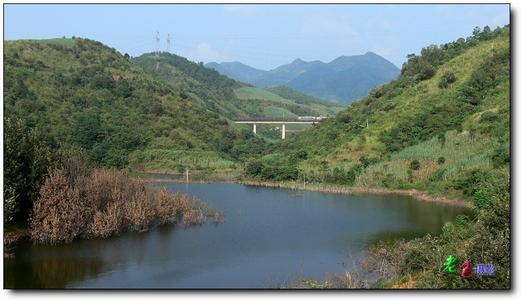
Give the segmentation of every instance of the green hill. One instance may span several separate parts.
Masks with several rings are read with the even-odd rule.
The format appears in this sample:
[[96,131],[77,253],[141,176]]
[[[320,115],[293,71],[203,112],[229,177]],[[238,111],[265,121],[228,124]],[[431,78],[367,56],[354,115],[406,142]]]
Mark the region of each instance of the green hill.
[[163,81],[204,103],[212,111],[228,118],[241,117],[261,117],[307,115],[332,115],[340,110],[338,106],[326,103],[317,98],[305,95],[299,92],[293,91],[288,88],[271,90],[253,87],[236,81],[218,73],[214,70],[192,62],[182,57],[168,53],[153,54],[149,53],[133,59],[134,62],[155,78]]
[[[375,255],[390,254],[382,258],[397,268],[400,277],[394,277],[382,286],[402,285],[433,288],[510,287],[509,251],[510,133],[510,33],[509,26],[492,31],[487,26],[483,31],[475,30],[473,36],[438,46],[425,47],[419,56],[410,55],[398,79],[371,91],[370,95],[339,113],[302,133],[289,138],[280,144],[275,151],[259,160],[250,160],[245,167],[245,175],[261,180],[302,182],[340,185],[365,190],[380,188],[395,190],[419,190],[436,197],[468,200],[474,208],[473,215],[460,217],[456,223],[446,225],[440,237],[425,237],[406,243],[399,243]],[[469,259],[474,263],[493,263],[498,271],[494,278],[479,278],[467,283],[438,271],[449,254]]]
[[[461,139],[460,147],[469,147],[465,141],[470,138],[475,142],[494,140],[494,147],[476,147],[478,152],[489,151],[499,151],[509,144],[509,49],[508,28],[490,33],[490,37],[481,39],[473,38],[458,41],[437,47],[429,47],[422,50],[423,55],[411,57],[397,80],[373,90],[369,96],[337,114],[335,118],[327,119],[307,132],[284,141],[278,148],[281,156],[289,157],[305,151],[305,159],[300,159],[294,165],[301,169],[306,169],[316,174],[318,180],[337,167],[347,171],[358,164],[362,156],[378,162],[373,165],[382,165],[405,152],[411,153],[410,147],[431,147],[432,139],[449,140],[456,138]],[[433,158],[431,154],[429,163],[435,163],[438,157]],[[410,185],[406,180],[401,185],[405,187]],[[427,159],[421,156],[408,158]],[[404,173],[407,167],[403,161]],[[438,60],[433,63],[428,60]]]
[[[4,118],[14,118],[23,120],[25,125],[40,131],[54,148],[81,147],[86,149],[91,159],[105,166],[123,167],[130,165],[153,169],[219,169],[228,168],[243,155],[251,155],[262,150],[265,143],[246,129],[242,130],[230,126],[227,120],[208,109],[209,103],[201,100],[199,86],[186,85],[181,88],[156,80],[117,51],[98,42],[84,39],[68,39],[5,41],[4,46]],[[228,90],[206,82],[209,91]],[[236,82],[220,80],[217,84],[235,86]],[[179,75],[183,82],[192,82],[188,79]],[[202,68],[196,68],[195,75]]]
[[333,104],[323,102],[319,99],[299,92],[283,86],[265,89],[247,86],[245,86],[234,90],[236,97],[241,101],[241,105],[245,110],[250,111],[249,115],[263,117],[277,117],[316,116],[331,116],[342,109],[341,107]]

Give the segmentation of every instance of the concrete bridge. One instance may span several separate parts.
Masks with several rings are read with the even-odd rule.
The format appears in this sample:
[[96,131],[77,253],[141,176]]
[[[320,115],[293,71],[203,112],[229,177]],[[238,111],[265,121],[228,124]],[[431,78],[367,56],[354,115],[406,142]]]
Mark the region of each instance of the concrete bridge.
[[282,139],[285,139],[285,131],[286,133],[285,124],[311,124],[318,123],[325,118],[323,117],[299,117],[295,118],[238,118],[234,119],[234,123],[239,124],[253,124],[253,131],[256,135],[257,124],[281,124],[282,130],[281,128],[282,134]]

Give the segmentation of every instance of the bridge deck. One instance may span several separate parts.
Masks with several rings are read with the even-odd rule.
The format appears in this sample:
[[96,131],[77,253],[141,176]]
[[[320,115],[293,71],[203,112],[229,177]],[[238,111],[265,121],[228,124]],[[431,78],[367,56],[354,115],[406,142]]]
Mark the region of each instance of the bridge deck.
[[318,123],[321,122],[317,120],[313,121],[288,121],[268,120],[264,120],[260,121],[252,120],[250,121],[234,121],[234,123],[241,124],[311,124]]
[[312,124],[320,122],[322,120],[305,120],[294,118],[239,118],[232,120],[235,122],[233,123],[242,124],[255,124],[253,123],[260,124]]

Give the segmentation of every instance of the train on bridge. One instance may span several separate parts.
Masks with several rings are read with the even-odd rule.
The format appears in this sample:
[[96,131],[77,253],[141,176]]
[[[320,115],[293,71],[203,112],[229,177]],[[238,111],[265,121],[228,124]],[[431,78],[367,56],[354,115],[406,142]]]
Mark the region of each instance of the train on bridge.
[[319,121],[324,119],[328,117],[320,116],[298,116],[297,118],[298,120],[307,121]]

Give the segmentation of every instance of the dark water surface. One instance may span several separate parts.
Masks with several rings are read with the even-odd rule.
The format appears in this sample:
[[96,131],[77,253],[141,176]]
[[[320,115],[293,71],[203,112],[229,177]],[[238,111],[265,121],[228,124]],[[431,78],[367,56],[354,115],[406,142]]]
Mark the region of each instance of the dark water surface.
[[37,246],[28,242],[20,244],[14,252],[14,256],[4,258],[4,287],[41,288],[252,288],[278,287],[303,277],[321,279],[332,273],[339,273],[352,268],[353,263],[361,259],[363,247],[377,240],[420,235],[427,233],[438,233],[445,222],[453,220],[464,209],[415,200],[409,197],[369,195],[358,196],[308,192],[304,193],[281,189],[251,187],[229,183],[193,184],[161,183],[170,190],[189,194],[207,201],[224,213],[224,223],[217,225],[210,224],[186,229],[170,226],[157,227],[146,233],[126,233],[120,236],[103,240],[84,240],[58,246]]

